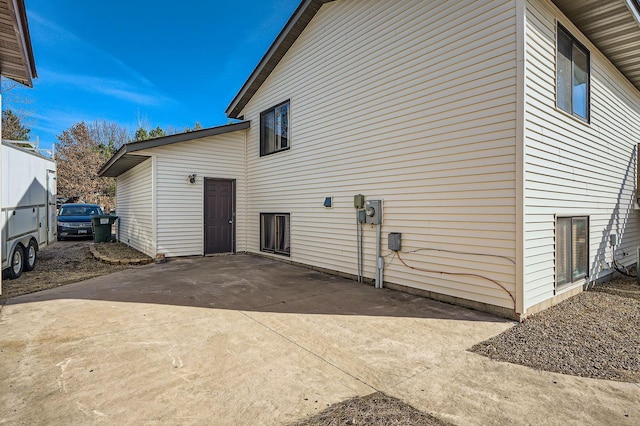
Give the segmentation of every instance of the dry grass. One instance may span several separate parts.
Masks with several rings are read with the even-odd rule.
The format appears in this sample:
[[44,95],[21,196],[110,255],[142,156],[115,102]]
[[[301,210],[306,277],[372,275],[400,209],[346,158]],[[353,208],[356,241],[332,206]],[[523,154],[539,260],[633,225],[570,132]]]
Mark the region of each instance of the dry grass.
[[[94,244],[92,240],[71,240],[58,242],[44,248],[38,252],[38,257],[35,270],[28,272],[24,272],[20,278],[13,280],[3,279],[3,294],[0,298],[8,298],[53,288],[68,284],[77,282],[129,268],[132,266],[106,264],[94,258],[88,248]],[[104,243],[99,245],[101,250],[109,251],[110,257],[119,258],[144,257],[144,255],[121,243]]]

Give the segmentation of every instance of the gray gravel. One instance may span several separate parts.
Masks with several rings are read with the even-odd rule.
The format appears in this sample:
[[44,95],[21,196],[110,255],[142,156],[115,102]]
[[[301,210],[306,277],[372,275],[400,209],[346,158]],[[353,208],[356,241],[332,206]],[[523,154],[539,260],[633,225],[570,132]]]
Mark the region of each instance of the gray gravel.
[[527,319],[523,322],[495,337],[474,346],[470,350],[495,360],[509,362],[547,371],[585,377],[640,383],[640,286],[631,278],[616,278],[610,282],[595,287]]
[[393,425],[412,426],[450,426],[451,424],[440,420],[428,414],[421,412],[409,405],[380,391],[366,396],[353,398],[333,405],[314,416],[293,424],[292,426],[313,426],[372,425],[389,426]]

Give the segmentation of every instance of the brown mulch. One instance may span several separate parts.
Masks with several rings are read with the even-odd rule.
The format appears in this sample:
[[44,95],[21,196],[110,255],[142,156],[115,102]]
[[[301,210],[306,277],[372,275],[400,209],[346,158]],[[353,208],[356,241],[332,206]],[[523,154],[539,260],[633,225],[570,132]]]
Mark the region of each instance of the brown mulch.
[[[33,271],[25,272],[16,280],[2,279],[3,293],[0,298],[8,298],[53,288],[68,284],[77,282],[133,267],[128,265],[112,265],[104,263],[94,258],[90,251],[90,247],[94,244],[92,240],[71,240],[57,242],[44,248],[39,251],[36,266]],[[101,253],[108,253],[110,257],[119,258],[147,257],[141,253],[121,243],[102,243],[97,245]]]
[[598,285],[540,313],[533,316],[499,335],[473,346],[470,350],[495,360],[518,364],[541,370],[583,377],[640,383],[640,286],[631,278],[619,277],[607,283]]
[[389,396],[381,392],[377,392],[366,396],[353,398],[333,405],[314,416],[293,424],[297,426],[321,426],[356,425],[400,425],[431,426],[446,426],[451,424],[440,420],[428,414],[418,410],[398,399]]

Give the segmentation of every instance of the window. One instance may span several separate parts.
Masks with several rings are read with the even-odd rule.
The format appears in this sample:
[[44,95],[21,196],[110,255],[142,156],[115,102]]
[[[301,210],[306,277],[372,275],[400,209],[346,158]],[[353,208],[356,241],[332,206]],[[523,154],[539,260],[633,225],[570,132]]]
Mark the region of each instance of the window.
[[261,251],[290,256],[290,215],[287,213],[261,213]]
[[289,102],[288,100],[268,110],[261,113],[260,120],[260,155],[262,156],[289,149],[290,148],[289,133]]
[[556,78],[556,91],[557,107],[570,114],[585,121],[589,122],[590,98],[590,66],[589,53],[584,46],[571,36],[565,28],[558,24],[557,33]]
[[588,266],[588,217],[558,217],[556,225],[556,287],[560,287],[564,285],[569,284],[587,276]]

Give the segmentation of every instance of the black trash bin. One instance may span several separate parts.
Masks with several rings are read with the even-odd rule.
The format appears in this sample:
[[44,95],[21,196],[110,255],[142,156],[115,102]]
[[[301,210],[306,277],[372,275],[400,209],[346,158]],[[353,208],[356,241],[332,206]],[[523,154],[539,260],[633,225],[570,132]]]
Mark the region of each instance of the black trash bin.
[[112,226],[118,218],[118,216],[110,215],[96,215],[91,217],[92,224],[93,230],[94,242],[98,243],[103,242],[109,242],[111,239],[111,232]]

